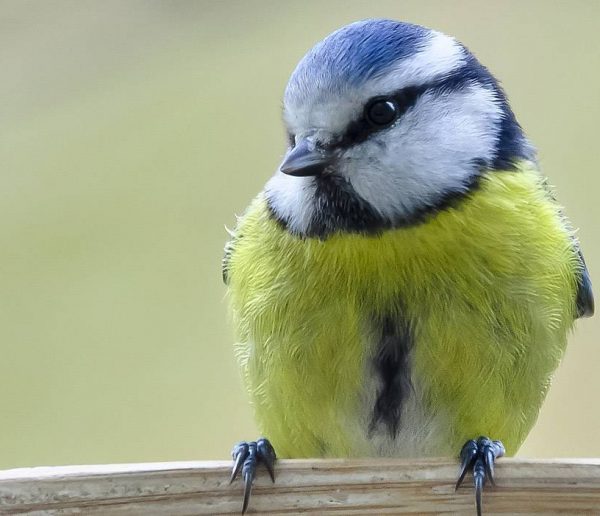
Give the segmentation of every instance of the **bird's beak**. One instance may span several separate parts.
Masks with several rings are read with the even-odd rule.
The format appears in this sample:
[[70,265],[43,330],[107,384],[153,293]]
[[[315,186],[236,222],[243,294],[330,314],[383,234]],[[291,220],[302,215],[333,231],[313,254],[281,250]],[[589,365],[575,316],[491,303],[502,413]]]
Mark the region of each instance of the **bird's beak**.
[[282,173],[293,176],[319,176],[332,162],[332,155],[328,151],[316,148],[313,142],[307,139],[303,139],[298,142],[296,146],[287,153],[279,169]]

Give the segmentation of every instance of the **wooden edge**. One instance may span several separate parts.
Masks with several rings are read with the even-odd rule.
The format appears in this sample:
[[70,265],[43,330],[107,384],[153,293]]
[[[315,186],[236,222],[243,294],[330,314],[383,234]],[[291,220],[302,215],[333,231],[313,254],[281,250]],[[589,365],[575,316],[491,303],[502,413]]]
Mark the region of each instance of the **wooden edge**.
[[[225,461],[182,462],[24,468],[0,471],[0,514],[7,514],[109,514],[178,515],[217,514],[240,514],[242,489],[241,480],[229,485],[230,461]],[[276,466],[276,483],[272,484],[265,471],[259,469],[248,513],[267,514],[335,512],[339,514],[385,514],[400,513],[425,514],[472,513],[474,506],[473,491],[468,478],[458,493],[454,489],[458,463],[447,459],[364,459],[358,460],[279,460]],[[600,459],[566,459],[544,460],[501,459],[496,468],[497,487],[487,487],[484,496],[485,514],[541,514],[576,513],[600,514]]]

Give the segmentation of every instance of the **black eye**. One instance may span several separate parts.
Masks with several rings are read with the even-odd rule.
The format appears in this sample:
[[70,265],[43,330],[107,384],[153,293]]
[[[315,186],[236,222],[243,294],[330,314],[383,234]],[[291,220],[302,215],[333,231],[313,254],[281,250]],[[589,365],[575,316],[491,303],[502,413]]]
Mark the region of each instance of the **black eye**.
[[397,119],[398,113],[397,105],[392,100],[386,99],[379,99],[371,102],[365,107],[365,117],[373,125],[381,127],[392,124]]

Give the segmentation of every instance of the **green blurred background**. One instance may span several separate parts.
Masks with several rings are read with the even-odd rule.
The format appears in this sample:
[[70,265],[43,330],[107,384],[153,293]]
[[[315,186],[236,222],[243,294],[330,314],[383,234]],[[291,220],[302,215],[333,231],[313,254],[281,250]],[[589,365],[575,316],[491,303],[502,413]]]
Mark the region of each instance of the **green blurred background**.
[[[442,1],[216,1],[212,2],[0,1],[0,254],[0,341],[0,467],[35,465],[226,458],[233,441],[258,435],[235,366],[220,263],[226,230],[275,169],[285,149],[280,119],[280,98],[288,76],[304,52],[333,29],[365,17],[391,17],[428,25],[453,35],[468,45],[505,85],[520,120],[539,149],[541,161],[579,233],[593,278],[600,284],[599,178],[600,2]],[[520,454],[528,456],[599,456],[600,318],[580,322],[539,420]]]

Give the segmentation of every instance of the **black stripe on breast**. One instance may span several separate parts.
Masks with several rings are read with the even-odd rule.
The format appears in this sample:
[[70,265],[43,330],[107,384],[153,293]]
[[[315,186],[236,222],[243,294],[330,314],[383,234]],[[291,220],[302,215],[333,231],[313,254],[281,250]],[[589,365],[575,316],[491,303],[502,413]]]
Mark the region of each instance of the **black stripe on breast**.
[[411,383],[410,358],[413,340],[412,332],[409,324],[399,316],[387,317],[375,319],[379,340],[373,360],[374,371],[379,381],[379,385],[370,423],[369,434],[373,434],[377,430],[383,426],[391,438],[395,438],[400,427],[403,404],[413,387]]

